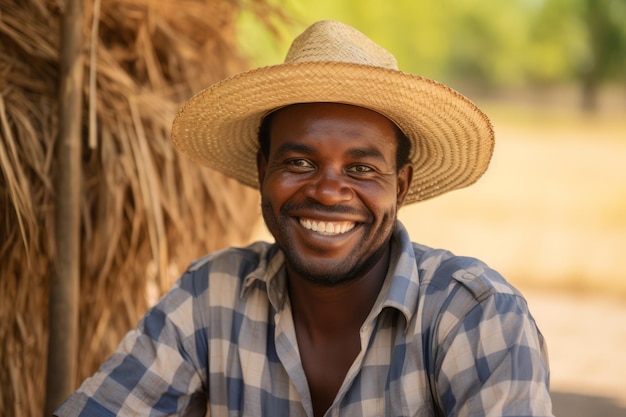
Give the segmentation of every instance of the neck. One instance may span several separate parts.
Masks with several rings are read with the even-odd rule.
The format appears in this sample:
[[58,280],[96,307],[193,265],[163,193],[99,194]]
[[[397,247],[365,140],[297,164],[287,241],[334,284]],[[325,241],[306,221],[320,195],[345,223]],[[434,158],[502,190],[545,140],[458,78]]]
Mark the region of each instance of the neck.
[[378,296],[386,276],[389,265],[390,253],[390,245],[377,262],[363,274],[348,281],[329,286],[313,282],[297,275],[287,266],[289,285],[289,292],[295,325],[306,330],[311,337],[326,337],[352,330],[358,331],[370,312]]

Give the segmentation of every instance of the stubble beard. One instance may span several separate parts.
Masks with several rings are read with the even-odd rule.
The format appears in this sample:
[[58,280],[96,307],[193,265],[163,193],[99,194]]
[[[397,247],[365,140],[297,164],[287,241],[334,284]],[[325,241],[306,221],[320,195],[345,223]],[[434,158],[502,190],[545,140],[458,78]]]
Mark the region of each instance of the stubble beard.
[[[290,217],[285,209],[281,209],[278,218],[274,215],[273,207],[270,202],[262,199],[261,205],[263,218],[268,229],[285,256],[288,266],[297,274],[305,280],[324,286],[336,286],[350,281],[360,276],[370,269],[378,260],[389,244],[393,231],[393,226],[388,232],[382,244],[372,253],[366,256],[362,256],[362,262],[359,263],[358,254],[351,253],[344,261],[332,268],[332,272],[317,272],[308,264],[303,256],[296,253],[292,244],[288,226]],[[369,236],[372,226],[368,224],[359,226],[366,228],[365,235]],[[392,223],[395,224],[396,217]]]

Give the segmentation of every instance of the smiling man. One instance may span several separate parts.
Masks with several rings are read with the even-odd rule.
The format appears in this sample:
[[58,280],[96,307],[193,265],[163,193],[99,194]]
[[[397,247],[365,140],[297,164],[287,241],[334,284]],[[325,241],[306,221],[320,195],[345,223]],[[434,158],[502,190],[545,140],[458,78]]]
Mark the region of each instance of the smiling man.
[[399,71],[392,55],[354,29],[338,22],[325,21],[314,24],[295,40],[283,64],[253,70],[225,80],[200,92],[185,105],[174,122],[172,137],[177,148],[195,160],[260,190],[263,217],[276,243],[257,242],[245,248],[231,248],[195,261],[177,283],[124,339],[115,354],[58,409],[57,416],[166,415],[275,416],[551,416],[548,363],[544,341],[521,294],[483,262],[412,242],[396,215],[400,207],[472,184],[487,170],[495,138],[488,118],[468,99],[435,81]]
[[376,276],[384,276],[388,267],[389,240],[395,226],[397,211],[406,196],[412,174],[411,165],[405,160],[401,167],[397,167],[395,151],[398,147],[395,127],[388,119],[373,111],[349,105],[332,103],[293,104],[268,116],[262,129],[268,144],[259,155],[259,180],[261,187],[263,216],[267,226],[286,256],[288,276],[323,284],[338,284],[367,274],[373,269],[377,270]]

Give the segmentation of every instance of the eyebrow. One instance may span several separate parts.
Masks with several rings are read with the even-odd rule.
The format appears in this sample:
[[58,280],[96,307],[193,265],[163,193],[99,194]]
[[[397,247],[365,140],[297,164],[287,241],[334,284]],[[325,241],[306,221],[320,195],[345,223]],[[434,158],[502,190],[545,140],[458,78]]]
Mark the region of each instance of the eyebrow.
[[313,154],[314,152],[312,148],[306,145],[295,143],[288,142],[282,144],[276,151],[276,155],[282,155],[286,153],[293,152],[309,155]]
[[[309,146],[303,144],[287,142],[282,144],[276,151],[277,155],[280,155],[291,152],[300,153],[307,155],[311,155],[315,153],[313,148]],[[379,150],[372,148],[366,147],[368,148],[354,148],[347,151],[345,155],[356,158],[374,158],[383,160],[385,159],[383,155]]]
[[372,148],[356,148],[354,149],[350,149],[346,154],[349,156],[357,158],[373,158],[383,160],[385,159],[383,155],[379,150]]

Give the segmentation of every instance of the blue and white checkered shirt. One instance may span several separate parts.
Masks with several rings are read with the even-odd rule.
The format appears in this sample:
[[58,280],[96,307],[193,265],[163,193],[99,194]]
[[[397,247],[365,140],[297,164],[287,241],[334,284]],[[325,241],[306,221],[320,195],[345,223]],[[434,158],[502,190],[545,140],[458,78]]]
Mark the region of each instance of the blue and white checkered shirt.
[[[399,223],[392,239],[392,260],[388,275],[374,307],[361,328],[361,348],[326,416],[552,416],[548,386],[549,372],[544,342],[522,296],[494,271],[476,259],[457,257],[450,253],[411,243],[406,230]],[[59,416],[161,416],[165,415],[204,416],[313,416],[311,398],[299,354],[286,285],[283,253],[273,244],[256,243],[246,248],[228,249],[197,260],[177,283],[121,342],[116,352],[55,413]]]

